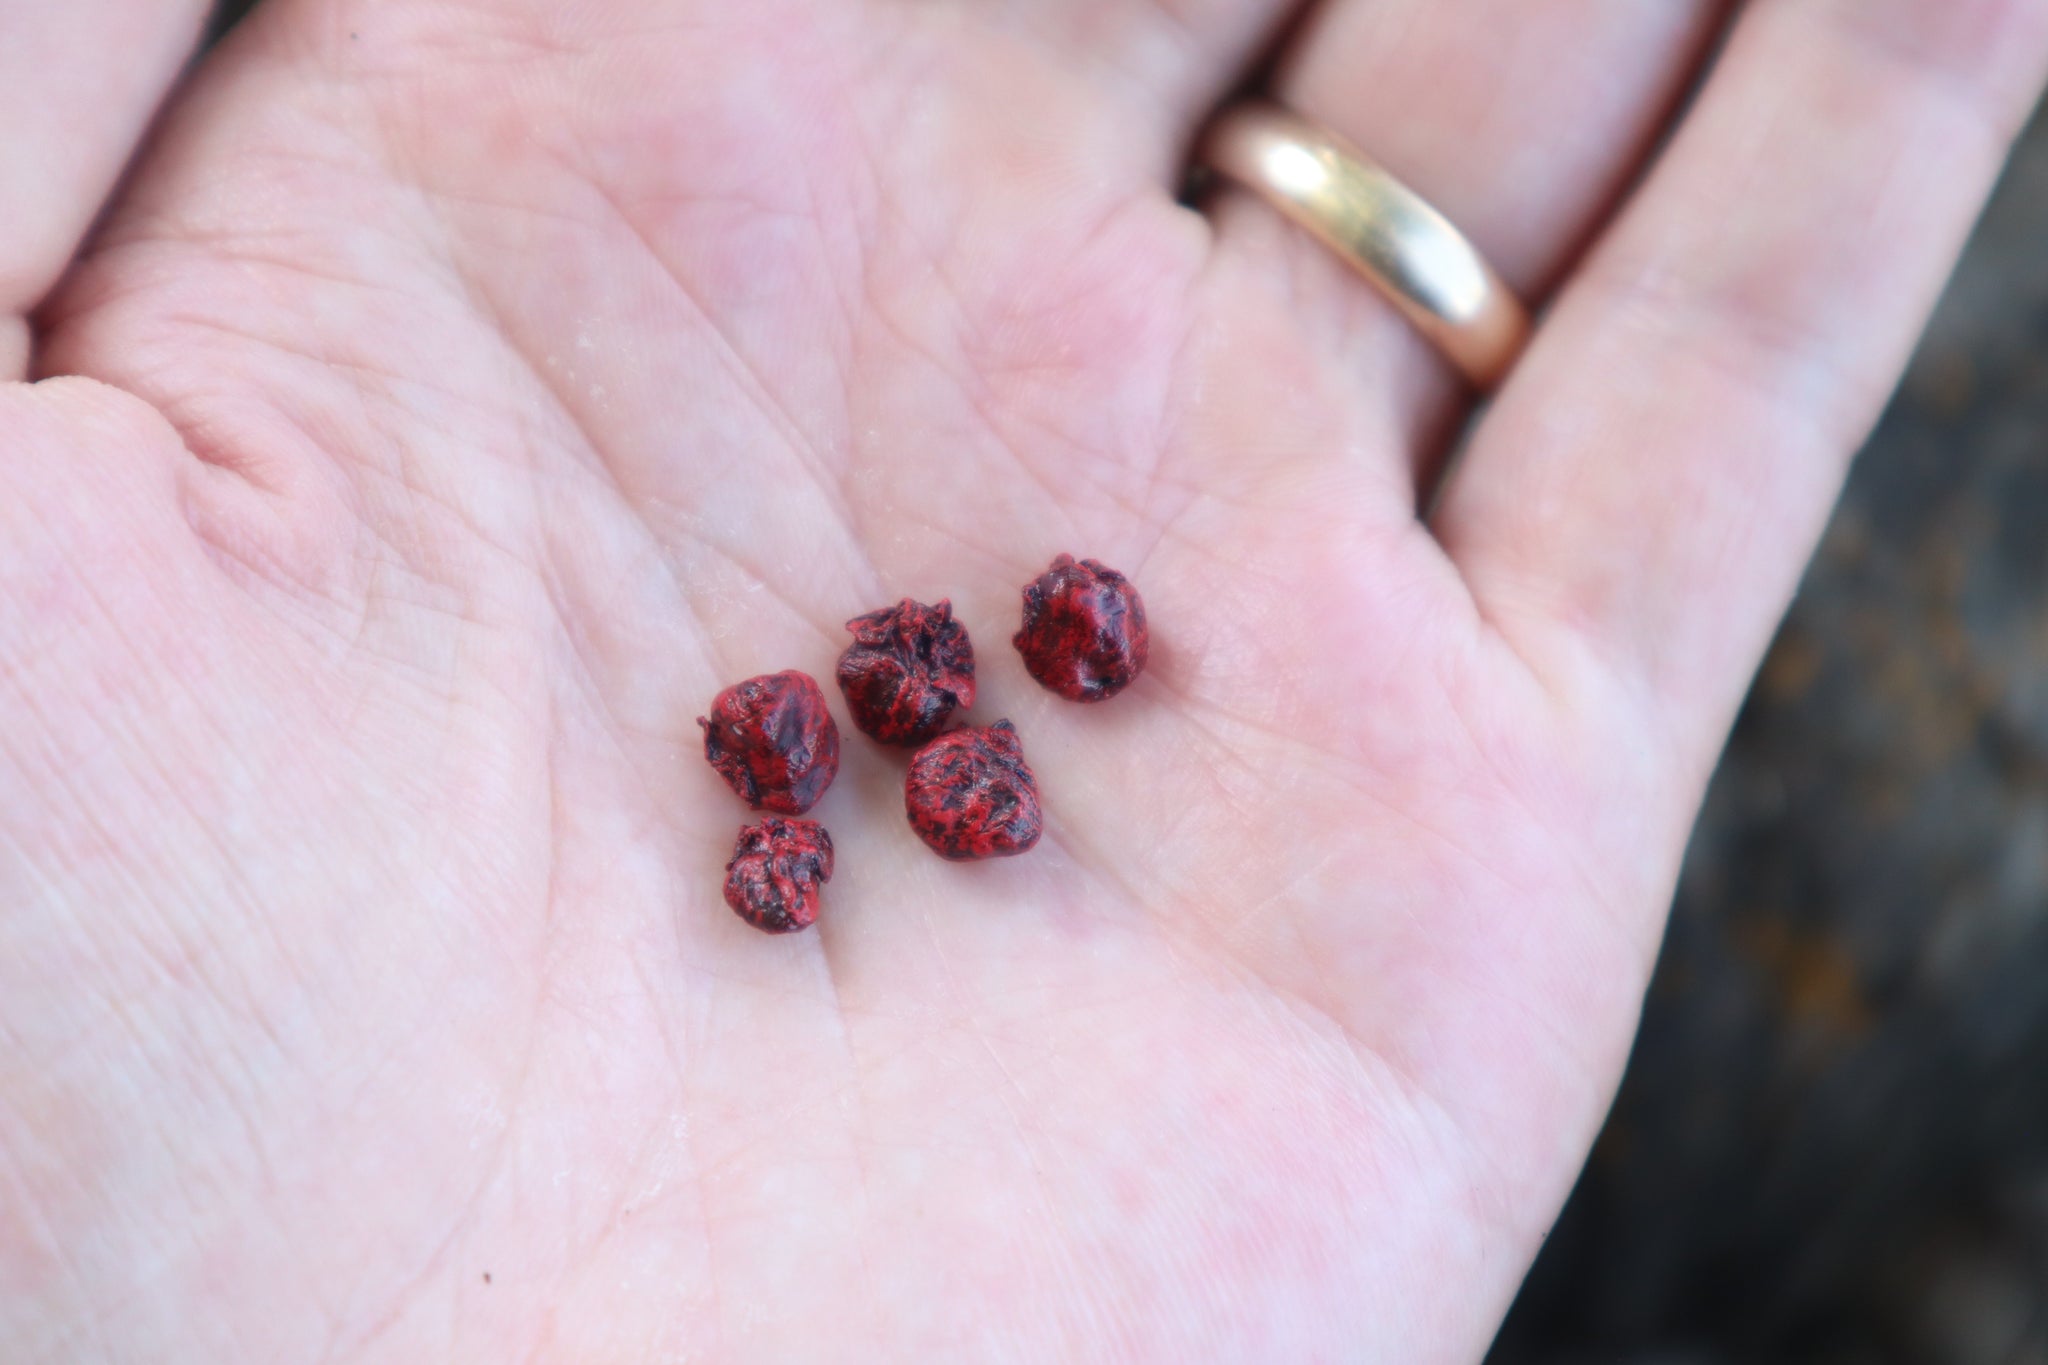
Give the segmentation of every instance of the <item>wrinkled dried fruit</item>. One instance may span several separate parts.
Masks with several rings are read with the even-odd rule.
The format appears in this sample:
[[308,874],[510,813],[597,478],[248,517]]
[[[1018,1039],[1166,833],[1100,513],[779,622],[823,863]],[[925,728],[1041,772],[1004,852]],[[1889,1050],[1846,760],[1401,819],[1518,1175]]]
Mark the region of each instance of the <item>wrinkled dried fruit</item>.
[[956,708],[971,706],[975,695],[975,665],[971,643],[965,628],[953,618],[949,599],[930,606],[906,598],[895,606],[868,613],[846,623],[856,639],[838,661],[837,679],[856,727],[881,743],[918,746],[938,734]]
[[836,775],[839,761],[839,735],[819,686],[812,677],[796,670],[751,678],[718,694],[709,717],[697,721],[704,728],[706,759],[749,806],[788,815],[804,814],[820,799]]
[[1046,572],[1023,590],[1023,624],[1013,641],[1033,679],[1061,697],[1080,702],[1104,701],[1126,688],[1145,667],[1150,647],[1145,611],[1137,590],[1123,575],[1094,560],[1077,561],[1061,553]]
[[834,847],[828,831],[815,821],[772,818],[742,829],[728,866],[724,894],[726,902],[743,920],[769,933],[795,932],[815,923],[819,910],[820,886],[833,875]]
[[928,846],[949,860],[964,861],[1009,856],[1025,852],[1036,844],[1042,832],[1041,802],[1035,778],[1026,763],[1015,727],[1007,719],[988,727],[956,729],[933,740],[915,755],[906,778],[906,809],[911,825]]

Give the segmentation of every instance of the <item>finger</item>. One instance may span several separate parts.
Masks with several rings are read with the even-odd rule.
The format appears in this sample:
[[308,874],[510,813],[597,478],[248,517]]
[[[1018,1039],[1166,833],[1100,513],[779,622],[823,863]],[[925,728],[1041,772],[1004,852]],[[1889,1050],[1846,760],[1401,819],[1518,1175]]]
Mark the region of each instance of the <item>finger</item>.
[[1481,246],[1509,283],[1525,293],[1540,292],[1611,205],[1669,116],[1674,101],[1725,16],[1727,5],[1709,0],[1644,5],[1640,0],[1558,0],[1534,7],[1523,0],[1326,0],[1284,61],[1278,91],[1283,102],[1351,139],[1431,200]]
[[0,129],[0,206],[0,352],[0,378],[18,377],[26,364],[26,333],[20,316],[34,307],[60,274],[135,147],[165,90],[194,48],[207,7],[203,0],[67,0],[63,3],[6,5],[0,28]]
[[1283,23],[1300,8],[1300,0],[1050,0],[999,0],[989,7],[999,29],[1011,26],[1036,35],[1070,68],[1082,71],[1123,117],[1115,119],[1132,151],[1158,163],[1165,173],[1176,174],[1189,132],[1223,93],[1243,79],[1247,65],[1269,45]]
[[0,317],[0,382],[18,379],[27,373],[30,353],[28,326],[25,319],[18,317]]
[[2048,68],[2048,4],[2040,0],[1781,0],[1752,7],[1665,161],[1564,298],[1446,492],[1436,526],[1484,609],[1525,655],[1556,677],[1616,679],[1631,696],[1648,698],[1703,773],[1838,491],[1846,463],[1892,386]]
[[[1536,6],[1524,0],[1325,0],[1283,58],[1276,93],[1281,102],[1349,138],[1448,215],[1524,296],[1539,296],[1611,206],[1640,163],[1726,13],[1721,0],[1559,0]],[[1277,222],[1268,207],[1236,194],[1222,208],[1221,232],[1245,251],[1282,261],[1275,270],[1334,302],[1305,316],[1322,348],[1362,375],[1433,376],[1433,382],[1383,385],[1399,408],[1398,430],[1419,435],[1453,395],[1448,372],[1398,317],[1322,248]]]

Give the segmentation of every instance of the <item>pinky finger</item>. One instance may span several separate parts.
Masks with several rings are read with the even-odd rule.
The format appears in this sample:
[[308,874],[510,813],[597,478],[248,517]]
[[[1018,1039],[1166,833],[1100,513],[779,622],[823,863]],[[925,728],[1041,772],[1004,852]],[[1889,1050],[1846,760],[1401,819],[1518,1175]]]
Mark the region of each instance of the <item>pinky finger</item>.
[[1564,294],[1441,500],[1436,528],[1488,615],[1540,672],[1612,682],[1647,702],[1665,735],[1703,774],[1836,497],[1848,463],[1891,389],[2048,69],[2048,0],[1752,0],[1695,107],[1646,185]]

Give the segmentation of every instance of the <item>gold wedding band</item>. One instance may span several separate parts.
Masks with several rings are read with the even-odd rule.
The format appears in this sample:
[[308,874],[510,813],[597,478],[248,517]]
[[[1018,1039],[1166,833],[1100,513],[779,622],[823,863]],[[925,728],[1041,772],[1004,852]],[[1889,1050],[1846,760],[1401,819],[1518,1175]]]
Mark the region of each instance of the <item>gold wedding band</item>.
[[1246,101],[1222,112],[1205,138],[1200,156],[1211,168],[1254,191],[1334,251],[1377,288],[1482,392],[1495,388],[1520,355],[1530,330],[1528,312],[1474,247],[1443,215],[1342,138],[1272,104]]

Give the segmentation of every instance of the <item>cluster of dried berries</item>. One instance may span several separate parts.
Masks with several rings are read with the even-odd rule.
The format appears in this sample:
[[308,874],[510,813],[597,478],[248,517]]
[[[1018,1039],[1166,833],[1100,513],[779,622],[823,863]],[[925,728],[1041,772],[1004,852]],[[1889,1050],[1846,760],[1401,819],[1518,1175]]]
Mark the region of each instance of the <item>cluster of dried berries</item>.
[[[717,694],[708,717],[700,717],[707,761],[751,808],[791,816],[802,815],[816,804],[836,776],[839,763],[839,734],[816,680],[800,671],[787,671],[748,679]],[[771,817],[759,824],[743,827],[726,871],[725,900],[738,915],[757,928],[778,933],[801,930],[817,920],[820,887],[833,873],[833,845],[828,831],[815,821]]]
[[[917,748],[905,780],[905,810],[914,832],[942,858],[964,861],[1011,856],[1033,848],[1043,831],[1039,791],[1011,722],[944,731],[949,718],[976,698],[972,642],[945,599],[932,606],[907,599],[846,623],[855,640],[838,661],[836,675],[856,727],[881,743]],[[1146,666],[1150,639],[1142,600],[1126,577],[1099,563],[1063,554],[1023,591],[1023,622],[1013,641],[1032,677],[1058,696],[1085,703],[1105,700],[1124,690]],[[706,759],[750,806],[792,816],[811,810],[837,774],[839,734],[815,679],[789,670],[748,680],[720,693],[703,725]],[[833,874],[833,845],[828,832],[814,821],[772,818],[743,830],[727,870],[726,901],[746,921],[772,933],[803,929],[817,918],[820,885]]]

